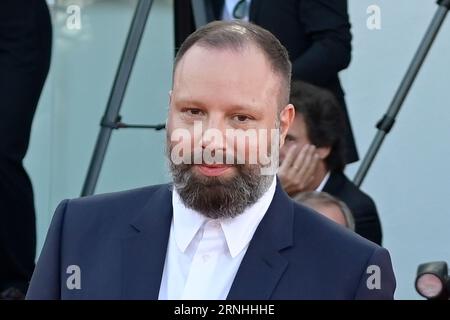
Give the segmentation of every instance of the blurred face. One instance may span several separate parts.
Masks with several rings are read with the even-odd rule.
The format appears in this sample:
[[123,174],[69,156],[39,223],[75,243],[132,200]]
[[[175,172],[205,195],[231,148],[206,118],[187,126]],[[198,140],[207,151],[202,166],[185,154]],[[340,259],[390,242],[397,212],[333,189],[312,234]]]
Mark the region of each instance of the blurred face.
[[170,96],[170,105],[167,123],[167,139],[169,163],[175,187],[186,205],[211,218],[232,217],[243,212],[245,208],[257,201],[270,185],[273,179],[273,173],[263,172],[263,168],[273,165],[273,153],[278,159],[278,148],[283,141],[294,115],[293,105],[288,105],[279,114],[280,77],[274,73],[262,52],[252,46],[238,51],[227,49],[212,49],[194,45],[186,53],[177,66],[174,76],[173,89]]
[[311,206],[311,207],[319,213],[323,215],[337,223],[347,228],[347,224],[343,213],[339,207],[335,205],[331,205],[315,204]]

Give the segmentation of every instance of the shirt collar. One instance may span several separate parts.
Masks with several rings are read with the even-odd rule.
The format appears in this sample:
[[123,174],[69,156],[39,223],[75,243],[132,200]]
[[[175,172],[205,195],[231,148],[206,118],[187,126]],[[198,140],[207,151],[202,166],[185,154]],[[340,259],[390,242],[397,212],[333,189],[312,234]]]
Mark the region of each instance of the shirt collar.
[[323,189],[328,181],[330,176],[330,173],[329,170],[319,185],[316,189],[315,191],[318,192],[322,192]]
[[[276,185],[276,178],[274,175],[272,183],[266,192],[253,205],[249,207],[241,214],[233,218],[219,220],[227,245],[231,257],[236,257],[242,250],[248,246],[258,226],[268,209],[275,193]],[[179,249],[183,252],[185,251],[201,227],[203,227],[205,222],[210,220],[194,210],[185,206],[175,188],[173,188],[173,195],[172,199],[173,211],[173,223],[175,240]]]
[[173,187],[172,197],[173,215],[173,224],[174,230],[175,240],[179,249],[184,252],[200,228],[204,223],[207,219],[206,217],[192,209],[185,206],[182,200],[175,187]]

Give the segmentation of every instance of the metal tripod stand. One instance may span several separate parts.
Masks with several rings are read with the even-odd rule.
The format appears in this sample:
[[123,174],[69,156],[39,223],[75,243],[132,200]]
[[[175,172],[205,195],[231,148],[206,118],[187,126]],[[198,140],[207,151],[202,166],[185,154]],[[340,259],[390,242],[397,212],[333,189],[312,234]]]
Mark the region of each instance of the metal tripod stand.
[[[132,125],[123,123],[119,114],[127,86],[142,38],[148,17],[154,0],[139,0],[137,4],[120,61],[110,93],[106,109],[100,124],[101,128],[98,136],[85,181],[82,189],[81,196],[93,195],[96,186],[104,160],[112,132],[114,129],[130,128],[149,129],[161,130],[165,128],[165,124],[149,125]],[[193,0],[190,4],[193,11],[196,27],[206,24],[210,18],[208,2]]]
[[389,107],[387,112],[377,124],[376,127],[378,131],[355,176],[354,181],[357,186],[361,185],[379,150],[386,136],[391,130],[394,125],[396,118],[407,95],[411,87],[414,82],[419,71],[443,23],[450,8],[450,0],[438,0],[437,3],[439,7],[433,18],[433,19],[410,65]]

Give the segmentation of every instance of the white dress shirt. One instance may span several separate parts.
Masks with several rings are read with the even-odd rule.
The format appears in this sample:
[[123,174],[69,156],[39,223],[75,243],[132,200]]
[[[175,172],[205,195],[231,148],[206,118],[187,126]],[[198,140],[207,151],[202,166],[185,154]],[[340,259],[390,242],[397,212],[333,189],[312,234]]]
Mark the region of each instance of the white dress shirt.
[[316,189],[315,191],[318,192],[322,192],[323,189],[328,181],[330,176],[330,173],[329,170],[323,179],[320,184]]
[[276,185],[275,175],[273,181],[269,188],[258,201],[235,218],[212,220],[189,208],[184,205],[179,195],[174,188],[172,197],[173,215],[164,269],[159,294],[159,300],[191,299],[196,300],[218,300],[226,299],[236,274],[250,242],[257,227],[264,216],[274,196]]
[[[230,21],[235,19],[233,16],[233,12],[236,5],[240,0],[226,0],[224,4],[222,15],[222,20]],[[245,16],[242,20],[247,21],[249,21],[249,14],[251,2],[251,0],[246,0],[248,9]]]

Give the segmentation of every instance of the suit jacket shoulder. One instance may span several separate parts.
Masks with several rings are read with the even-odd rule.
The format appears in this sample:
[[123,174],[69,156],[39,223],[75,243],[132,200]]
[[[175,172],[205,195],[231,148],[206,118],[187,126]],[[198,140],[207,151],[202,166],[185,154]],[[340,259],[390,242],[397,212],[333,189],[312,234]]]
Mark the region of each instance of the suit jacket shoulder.
[[[393,276],[391,262],[388,252],[384,249],[353,232],[306,208],[301,208],[296,203],[294,226],[295,234],[294,241],[295,245],[291,252],[286,251],[290,258],[290,267],[296,273],[310,275],[306,277],[291,277],[290,284],[285,283],[286,288],[290,285],[301,291],[306,291],[309,299],[392,299],[395,288],[395,280]],[[372,274],[369,268],[374,265],[381,269],[381,280],[385,290],[371,290],[366,286],[369,278]],[[316,284],[321,281],[322,287]],[[330,288],[340,288],[338,291]]]
[[[34,272],[27,295],[27,299],[123,299],[137,297],[144,291],[143,298],[154,299],[159,286],[157,277],[152,276],[161,269],[171,222],[171,185],[165,184],[126,191],[62,201],[54,214],[43,249]],[[138,288],[145,285],[141,292]],[[145,278],[150,278],[146,283]]]
[[[278,182],[274,199],[254,235],[239,269],[229,295],[228,299],[392,299],[395,288],[395,280],[389,255],[386,250],[339,225],[317,213],[293,201],[282,189]],[[379,282],[374,290],[368,283],[373,265],[377,269]]]
[[[97,236],[99,229],[105,231],[109,230],[116,232],[124,226],[127,226],[142,213],[141,210],[152,202],[157,206],[160,203],[150,200],[159,196],[166,191],[170,191],[172,186],[169,184],[163,184],[124,191],[102,194],[86,197],[68,200],[66,206],[66,212],[64,220],[65,224],[73,226],[81,225],[87,232],[86,227],[90,226],[97,229]],[[158,214],[158,207],[153,210],[148,210],[148,214]]]

